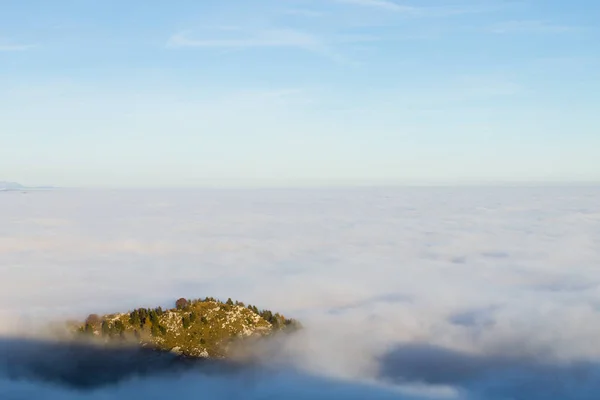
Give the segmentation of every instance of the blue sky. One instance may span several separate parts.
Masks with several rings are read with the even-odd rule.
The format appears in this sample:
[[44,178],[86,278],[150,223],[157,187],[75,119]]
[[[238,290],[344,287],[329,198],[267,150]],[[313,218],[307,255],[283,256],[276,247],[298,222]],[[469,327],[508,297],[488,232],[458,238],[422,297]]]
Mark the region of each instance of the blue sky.
[[0,179],[69,186],[138,186],[404,184],[553,181],[600,181],[600,126],[596,114],[600,106],[600,39],[597,20],[600,10],[598,1],[525,0],[521,1],[427,0],[423,1],[359,0],[172,1],[0,1]]

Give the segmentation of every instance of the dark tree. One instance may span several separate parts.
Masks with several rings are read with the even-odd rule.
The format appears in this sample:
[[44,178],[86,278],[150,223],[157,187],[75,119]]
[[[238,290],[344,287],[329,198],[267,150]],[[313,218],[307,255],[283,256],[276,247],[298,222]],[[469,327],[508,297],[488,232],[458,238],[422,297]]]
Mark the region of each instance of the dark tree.
[[297,320],[293,319],[285,319],[285,325],[286,329],[290,331],[294,331],[298,330],[302,328],[302,326]]
[[228,298],[227,302],[226,303],[227,305],[231,306],[235,305],[234,304],[231,298]]
[[149,317],[150,321],[153,325],[158,324],[158,317],[157,313],[153,310],[151,310],[149,314]]
[[125,330],[125,327],[123,323],[119,320],[117,320],[114,324],[114,328],[116,333],[118,334],[122,334]]
[[275,314],[274,314],[270,322],[271,322],[273,326],[275,329],[279,329],[284,327],[285,317],[284,317],[278,313],[277,313]]
[[90,314],[87,318],[85,322],[87,323],[85,324],[89,324],[94,326],[100,324],[101,320],[99,316],[96,314]]
[[263,310],[260,314],[260,316],[266,320],[266,321],[271,322],[273,318],[273,315],[271,311],[267,310]]
[[84,333],[90,335],[94,333],[94,329],[92,325],[88,323],[85,324]]
[[181,298],[176,301],[176,308],[179,309],[183,309],[187,307],[188,306],[188,302],[185,298]]
[[190,324],[190,320],[188,316],[184,316],[182,319],[182,321],[184,329],[185,329],[189,328]]
[[110,334],[110,328],[109,323],[105,320],[106,321],[102,321],[101,329],[103,337],[104,336],[109,336]]
[[140,326],[141,322],[139,315],[137,311],[134,311],[130,313],[130,316],[129,321],[132,326],[136,327]]

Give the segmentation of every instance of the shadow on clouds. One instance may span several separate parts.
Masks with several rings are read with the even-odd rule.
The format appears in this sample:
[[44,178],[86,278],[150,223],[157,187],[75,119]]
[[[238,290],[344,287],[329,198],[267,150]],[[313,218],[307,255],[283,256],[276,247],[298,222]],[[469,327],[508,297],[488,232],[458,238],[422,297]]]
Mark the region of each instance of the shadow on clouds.
[[108,346],[82,342],[57,341],[16,338],[0,338],[0,399],[54,399],[109,398],[113,399],[162,398],[169,396],[186,399],[197,397],[200,392],[205,398],[222,399],[267,399],[279,397],[298,399],[328,399],[332,398],[351,399],[371,398],[378,399],[410,398],[393,390],[373,385],[361,384],[303,374],[291,368],[287,370],[277,369],[251,362],[236,362],[221,360],[190,359],[167,352],[128,346]]
[[120,346],[109,346],[77,341],[58,341],[16,338],[5,338],[0,340],[5,377],[14,380],[36,381],[45,382],[80,390],[90,390],[105,386],[117,384],[122,381],[138,377],[152,376],[167,373],[178,373],[195,368],[221,368],[218,362],[185,358],[172,353],[152,349],[124,345]]
[[419,382],[429,385],[447,385],[461,388],[473,398],[492,399],[567,399],[588,400],[597,399],[600,392],[600,364],[595,362],[562,362],[546,360],[542,357],[495,354],[470,354],[425,344],[410,344],[397,347],[381,358],[379,373],[382,379],[399,384],[410,382]]

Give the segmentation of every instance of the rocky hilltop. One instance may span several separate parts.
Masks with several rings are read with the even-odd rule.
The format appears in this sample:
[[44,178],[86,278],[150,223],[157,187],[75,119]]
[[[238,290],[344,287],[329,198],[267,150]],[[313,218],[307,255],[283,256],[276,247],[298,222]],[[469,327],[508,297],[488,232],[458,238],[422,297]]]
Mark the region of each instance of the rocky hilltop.
[[203,300],[189,300],[182,298],[176,301],[175,308],[164,310],[160,307],[154,308],[141,308],[125,313],[103,315],[91,314],[85,321],[71,325],[73,332],[78,335],[95,337],[107,342],[133,341],[143,346],[191,357],[214,358],[223,358],[227,356],[229,346],[233,341],[251,337],[265,337],[279,331],[292,331],[301,327],[298,322],[267,310],[260,310],[256,307],[229,299],[225,302],[208,297]]

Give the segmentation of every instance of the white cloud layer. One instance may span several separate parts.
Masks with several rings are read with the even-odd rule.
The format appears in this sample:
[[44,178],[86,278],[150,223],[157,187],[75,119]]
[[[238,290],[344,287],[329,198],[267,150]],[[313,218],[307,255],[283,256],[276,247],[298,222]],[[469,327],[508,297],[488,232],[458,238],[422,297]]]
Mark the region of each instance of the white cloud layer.
[[[201,387],[210,389],[214,398],[264,398],[284,390],[303,398],[405,398],[525,399],[545,397],[550,389],[546,381],[551,375],[553,391],[568,399],[597,399],[600,350],[600,278],[596,270],[600,262],[600,187],[529,188],[480,188],[442,188],[291,190],[62,191],[0,194],[0,326],[6,335],[44,318],[78,317],[140,306],[169,305],[176,297],[231,297],[300,318],[306,327],[302,334],[260,350],[261,360],[285,365],[277,378],[254,374],[250,384],[246,371],[232,377],[215,376],[144,377],[74,395],[69,389],[26,381],[10,381],[0,375],[0,398],[17,398],[28,395],[50,398],[127,398],[135,391],[175,391],[185,399]],[[250,385],[246,391],[231,388],[244,386],[239,379]]]

